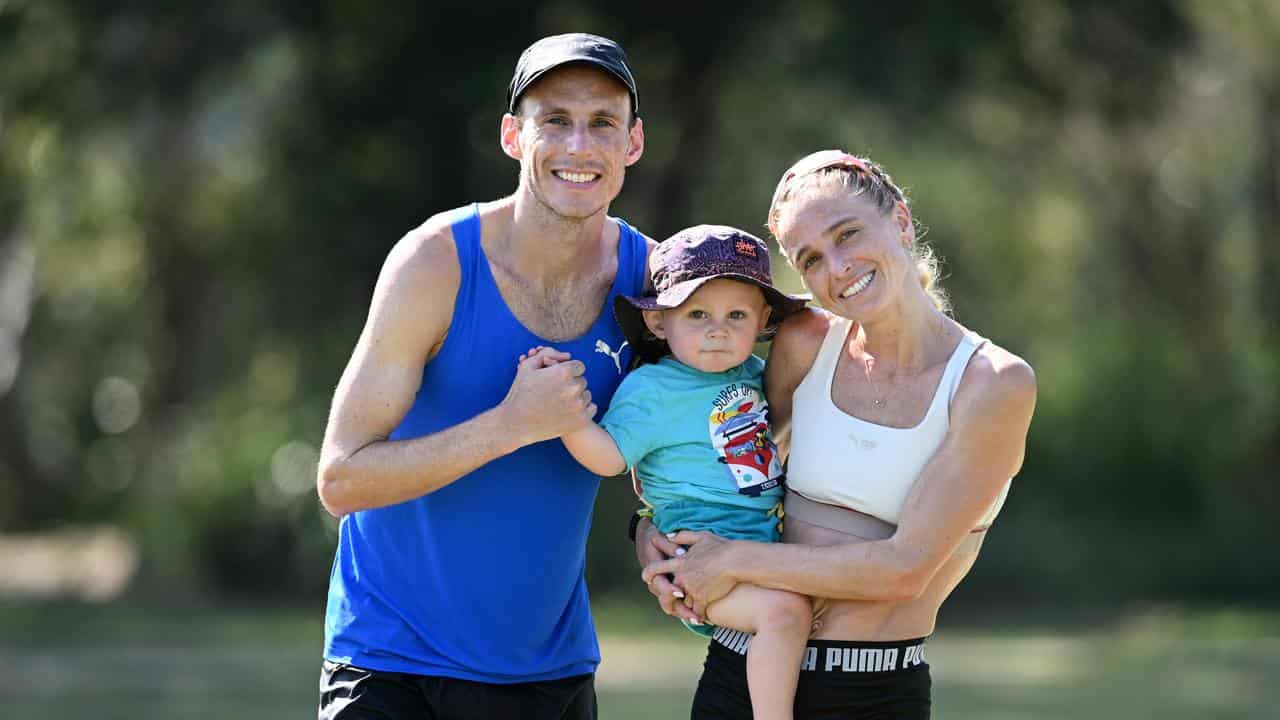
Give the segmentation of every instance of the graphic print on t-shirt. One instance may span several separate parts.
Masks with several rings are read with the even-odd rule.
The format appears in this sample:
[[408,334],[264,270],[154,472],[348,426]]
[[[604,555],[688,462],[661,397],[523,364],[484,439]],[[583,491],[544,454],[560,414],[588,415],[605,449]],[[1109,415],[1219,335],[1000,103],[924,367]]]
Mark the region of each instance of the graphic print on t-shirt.
[[767,418],[767,404],[759,391],[748,385],[733,383],[724,387],[716,396],[709,419],[711,440],[720,462],[725,464],[736,485],[739,493],[753,497],[778,486],[782,472],[777,449],[770,436]]

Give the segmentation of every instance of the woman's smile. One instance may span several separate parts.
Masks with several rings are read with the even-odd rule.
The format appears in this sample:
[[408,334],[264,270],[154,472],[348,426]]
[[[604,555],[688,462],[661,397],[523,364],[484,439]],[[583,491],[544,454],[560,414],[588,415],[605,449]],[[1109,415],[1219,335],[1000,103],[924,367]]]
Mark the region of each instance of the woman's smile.
[[838,295],[842,299],[847,299],[855,296],[863,292],[873,281],[876,276],[876,271],[872,270],[863,276]]

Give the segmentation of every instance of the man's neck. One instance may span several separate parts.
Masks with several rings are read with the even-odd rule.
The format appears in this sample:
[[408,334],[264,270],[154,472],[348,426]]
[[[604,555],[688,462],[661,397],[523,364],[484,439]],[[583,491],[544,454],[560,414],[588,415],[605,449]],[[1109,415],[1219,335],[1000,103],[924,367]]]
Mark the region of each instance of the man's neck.
[[598,266],[604,251],[603,239],[606,229],[606,208],[587,218],[568,218],[556,214],[533,197],[517,191],[512,203],[512,219],[504,249],[510,261],[531,279],[540,278],[554,281]]

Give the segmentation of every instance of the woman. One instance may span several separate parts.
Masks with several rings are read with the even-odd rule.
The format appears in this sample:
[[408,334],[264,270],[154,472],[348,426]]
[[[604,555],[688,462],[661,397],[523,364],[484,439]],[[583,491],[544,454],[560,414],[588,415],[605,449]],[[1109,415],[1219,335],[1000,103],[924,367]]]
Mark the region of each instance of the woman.
[[[923,644],[933,630],[938,609],[968,571],[1021,463],[1036,394],[1035,377],[1027,362],[967,330],[948,315],[945,297],[936,287],[936,263],[930,250],[918,241],[905,195],[878,165],[840,151],[820,151],[801,160],[783,175],[774,196],[767,224],[821,307],[792,317],[780,330],[770,352],[766,380],[777,444],[789,457],[784,543],[771,544],[724,540],[708,533],[678,533],[666,540],[645,527],[650,546],[671,555],[684,546],[688,552],[649,564],[642,575],[669,614],[697,618],[739,582],[787,590],[815,598],[814,627],[801,671],[795,711],[798,718],[855,717],[928,718],[931,682]],[[747,637],[721,630],[711,644],[691,713],[694,718],[750,718],[743,658]],[[658,555],[642,545],[642,561]]]

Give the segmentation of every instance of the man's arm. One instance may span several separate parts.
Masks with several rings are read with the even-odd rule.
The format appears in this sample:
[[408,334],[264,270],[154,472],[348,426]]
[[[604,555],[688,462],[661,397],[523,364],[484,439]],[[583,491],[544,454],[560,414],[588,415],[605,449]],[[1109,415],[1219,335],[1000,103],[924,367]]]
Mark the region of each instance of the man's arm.
[[334,516],[406,501],[434,491],[486,463],[536,441],[551,438],[582,422],[582,414],[590,404],[580,361],[564,362],[551,367],[521,369],[502,403],[458,425],[417,439],[390,441],[387,437],[408,411],[419,388],[423,368],[444,340],[461,276],[450,229],[430,222],[403,238],[390,253],[377,282],[366,325],[336,390],[322,447],[317,483],[321,503]]
[[[564,434],[561,439],[571,456],[588,471],[603,477],[612,477],[620,474],[627,469],[626,461],[613,438],[607,431],[592,420],[597,407],[593,404],[587,417],[587,421],[580,427]],[[538,346],[521,356],[519,368],[552,366],[567,359],[568,355],[548,347]]]

